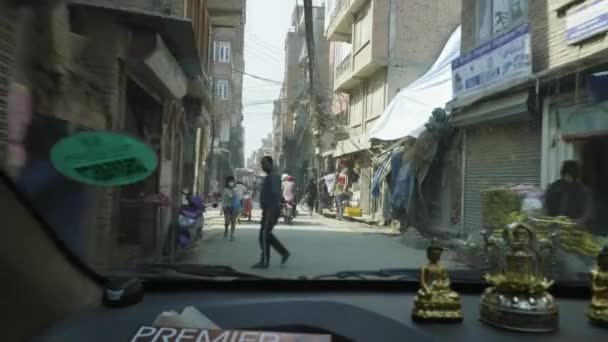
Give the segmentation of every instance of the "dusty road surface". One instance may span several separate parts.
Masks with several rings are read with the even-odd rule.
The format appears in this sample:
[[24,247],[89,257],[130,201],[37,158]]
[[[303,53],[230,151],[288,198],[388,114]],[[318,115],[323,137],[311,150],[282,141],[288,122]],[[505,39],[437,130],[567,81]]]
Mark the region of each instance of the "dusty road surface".
[[[383,268],[412,268],[418,270],[422,264],[426,262],[426,251],[422,249],[415,249],[405,245],[401,236],[397,236],[391,228],[381,228],[368,226],[360,223],[330,219],[316,214],[312,217],[302,212],[290,225],[286,225],[281,219],[275,229],[275,234],[291,252],[291,257],[285,266],[280,266],[280,256],[272,250],[269,270],[254,270],[250,267],[260,259],[260,249],[258,240],[260,212],[255,210],[251,223],[243,222],[237,226],[234,242],[224,239],[223,218],[215,211],[208,214],[204,240],[200,246],[181,262],[231,266],[241,272],[253,273],[269,277],[288,278],[308,277],[348,270],[375,270]],[[458,267],[445,260],[444,264],[449,268]]]

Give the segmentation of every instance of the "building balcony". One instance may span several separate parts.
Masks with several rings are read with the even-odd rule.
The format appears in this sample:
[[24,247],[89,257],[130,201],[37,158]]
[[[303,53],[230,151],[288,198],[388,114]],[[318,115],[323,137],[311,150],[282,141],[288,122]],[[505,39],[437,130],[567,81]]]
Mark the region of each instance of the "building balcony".
[[342,91],[347,90],[355,86],[357,82],[352,77],[352,53],[350,53],[339,63],[336,65],[334,75],[334,91]]
[[207,0],[207,7],[210,12],[215,13],[223,11],[226,12],[239,12],[246,8],[246,0]]
[[379,38],[373,38],[358,49],[348,54],[340,63],[336,65],[334,75],[334,91],[341,92],[347,92],[358,85],[363,80],[369,77],[382,68],[388,66],[388,52],[386,48],[386,41]]
[[246,0],[209,0],[207,3],[207,8],[209,12],[211,25],[216,26],[238,27],[245,23],[246,19],[245,16]]
[[327,39],[331,41],[351,41],[353,20],[354,14],[358,12],[365,4],[372,0],[338,0],[333,11],[328,19],[330,23],[327,28],[326,35]]

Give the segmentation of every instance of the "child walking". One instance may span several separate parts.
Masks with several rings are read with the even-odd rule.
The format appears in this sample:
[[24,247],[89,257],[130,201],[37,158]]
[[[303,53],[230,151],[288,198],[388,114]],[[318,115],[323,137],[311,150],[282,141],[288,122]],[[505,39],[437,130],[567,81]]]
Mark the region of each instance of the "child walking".
[[[226,179],[224,192],[223,193],[223,211],[225,222],[225,227],[224,238],[233,241],[234,237],[237,216],[239,215],[240,211],[240,199],[238,195],[235,190],[235,178],[232,176],[228,176]],[[230,228],[230,236],[229,233],[229,226]]]

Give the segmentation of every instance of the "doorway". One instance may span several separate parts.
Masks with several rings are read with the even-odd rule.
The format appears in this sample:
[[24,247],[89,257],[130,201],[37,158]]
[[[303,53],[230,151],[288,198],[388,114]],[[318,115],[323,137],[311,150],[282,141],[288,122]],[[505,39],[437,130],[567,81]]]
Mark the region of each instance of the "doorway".
[[604,235],[608,234],[608,157],[608,136],[604,136],[587,139],[581,142],[581,178],[584,184],[592,191],[594,200],[595,210],[595,218],[591,228],[599,235]]

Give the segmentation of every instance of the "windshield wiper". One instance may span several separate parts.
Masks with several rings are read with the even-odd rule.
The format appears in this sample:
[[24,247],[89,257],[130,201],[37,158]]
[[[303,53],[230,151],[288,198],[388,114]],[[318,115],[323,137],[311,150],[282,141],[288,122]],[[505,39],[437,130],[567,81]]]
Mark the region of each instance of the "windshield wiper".
[[396,280],[417,280],[419,271],[411,269],[380,269],[376,270],[355,270],[341,271],[333,273],[320,275],[313,277],[314,280],[329,279],[349,279],[370,280],[376,278],[393,278]]
[[137,275],[146,276],[151,276],[158,275],[167,278],[173,276],[184,276],[202,278],[227,278],[240,280],[243,279],[251,280],[256,279],[265,279],[264,277],[257,275],[238,271],[231,267],[222,265],[185,264],[159,263],[137,263],[123,271],[127,273],[137,273]]
[[[341,271],[334,273],[319,275],[311,278],[315,280],[328,279],[353,279],[364,280],[385,279],[411,281],[419,281],[420,270],[414,269],[405,269],[399,268],[397,269],[389,269],[367,270],[361,271],[355,270]],[[478,283],[483,280],[481,271],[473,270],[449,270],[450,277],[453,281]]]

